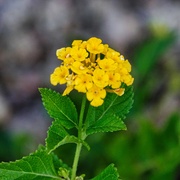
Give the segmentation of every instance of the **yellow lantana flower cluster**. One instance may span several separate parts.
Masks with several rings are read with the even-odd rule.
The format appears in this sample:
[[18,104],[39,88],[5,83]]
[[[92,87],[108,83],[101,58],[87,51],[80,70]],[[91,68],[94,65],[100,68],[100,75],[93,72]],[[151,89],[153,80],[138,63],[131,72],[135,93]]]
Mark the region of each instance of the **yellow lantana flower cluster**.
[[107,44],[102,44],[102,40],[96,37],[92,37],[86,41],[78,40],[74,40],[72,43],[72,47],[61,48],[56,51],[57,58],[62,61],[61,65],[55,69],[53,73],[51,74],[50,79],[52,85],[63,84],[68,85],[62,95],[68,95],[74,88],[79,92],[86,93],[86,97],[90,102],[91,105],[96,107],[102,105],[107,92],[115,93],[120,96],[124,94],[125,89],[121,88],[122,82],[128,86],[132,84],[134,79],[130,74],[131,70],[131,65],[128,60],[125,60],[123,55],[109,47]]

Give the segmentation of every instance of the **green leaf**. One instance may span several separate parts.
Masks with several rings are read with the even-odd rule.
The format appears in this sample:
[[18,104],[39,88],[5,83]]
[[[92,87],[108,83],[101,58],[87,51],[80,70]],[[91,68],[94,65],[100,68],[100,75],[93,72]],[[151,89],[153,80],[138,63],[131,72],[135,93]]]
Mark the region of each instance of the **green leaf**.
[[77,127],[77,122],[78,116],[77,111],[72,101],[66,96],[62,96],[61,94],[54,91],[50,89],[44,88],[39,88],[40,93],[41,93],[43,104],[48,113],[52,118],[60,120],[61,125],[68,129],[75,127]]
[[4,163],[0,163],[0,179],[3,180],[17,180],[15,179],[22,180],[26,180],[24,179],[33,180],[50,180],[57,179],[55,180],[61,179],[57,174],[56,169],[60,168],[59,167],[55,167],[55,163],[56,165],[60,165],[61,163],[57,161],[57,160],[54,154],[48,154],[45,150],[41,148],[34,153],[28,156],[14,162]]
[[111,132],[119,130],[126,130],[126,126],[122,120],[124,119],[126,114],[128,113],[132,106],[133,102],[133,91],[132,86],[130,86],[125,88],[125,92],[123,96],[119,96],[113,93],[108,93],[104,101],[103,105],[99,107],[95,107],[89,106],[89,107],[86,119],[86,126],[87,132],[86,130],[87,135],[99,132]]
[[116,168],[115,169],[114,164],[109,165],[106,169],[105,169],[97,176],[90,180],[118,180],[119,179],[119,175]]
[[60,146],[68,143],[77,143],[81,142],[88,150],[90,149],[89,145],[84,141],[80,141],[77,137],[73,136],[70,136],[68,132],[62,127],[64,126],[61,126],[60,121],[61,120],[57,119],[54,121],[53,122],[48,131],[48,135],[46,139],[46,145],[48,152],[49,153],[50,153],[56,149]]
[[72,136],[68,135],[65,137],[60,142],[59,140],[56,144],[53,142],[51,143],[50,141],[54,141],[53,140],[53,138],[49,139],[49,144],[48,142],[47,144],[48,152],[50,153],[59,147],[59,146],[70,143],[74,143],[78,144],[76,143],[81,143],[89,150],[90,150],[90,146],[84,141],[79,139],[76,137],[72,135],[70,135]]
[[127,129],[126,126],[122,120],[118,117],[113,114],[109,115],[110,114],[106,114],[105,116],[104,114],[103,120],[100,120],[95,123],[88,128],[87,131],[87,135],[92,134],[99,132],[111,132],[121,130],[125,130]]
[[46,146],[49,153],[54,150],[61,145],[58,144],[65,138],[65,137],[69,135],[67,131],[65,130],[61,124],[60,120],[58,119],[57,119],[54,121],[53,122],[48,131],[48,135],[46,139]]

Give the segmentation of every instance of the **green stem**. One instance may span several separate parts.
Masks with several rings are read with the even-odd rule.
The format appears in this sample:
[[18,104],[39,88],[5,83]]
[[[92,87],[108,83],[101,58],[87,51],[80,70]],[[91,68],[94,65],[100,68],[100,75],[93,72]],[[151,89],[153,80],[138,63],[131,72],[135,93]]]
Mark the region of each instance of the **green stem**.
[[80,143],[78,143],[76,149],[74,160],[73,166],[72,169],[72,173],[71,180],[75,180],[77,168],[79,159],[82,146],[82,144]]
[[[78,135],[78,139],[80,140],[84,140],[84,137],[82,137],[83,131],[83,120],[85,108],[86,102],[86,97],[84,94],[82,101],[82,103],[80,113],[79,120]],[[82,146],[82,143],[77,143],[75,155],[73,164],[72,169],[72,173],[71,180],[75,180],[77,169],[79,159]]]

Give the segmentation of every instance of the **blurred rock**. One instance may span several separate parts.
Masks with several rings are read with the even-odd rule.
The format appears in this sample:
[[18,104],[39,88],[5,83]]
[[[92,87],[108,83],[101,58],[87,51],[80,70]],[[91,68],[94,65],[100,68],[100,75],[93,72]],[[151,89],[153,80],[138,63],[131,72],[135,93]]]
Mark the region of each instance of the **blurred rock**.
[[48,117],[44,110],[40,100],[36,101],[35,100],[32,104],[21,109],[20,111],[16,112],[12,118],[11,122],[8,127],[9,131],[14,134],[22,134],[20,133],[28,134],[33,137],[34,137],[34,141],[38,144],[41,142],[43,144],[45,143],[44,139],[45,139],[47,135],[46,132],[51,122]]
[[0,126],[6,123],[11,117],[11,112],[10,107],[6,100],[1,92],[0,93]]

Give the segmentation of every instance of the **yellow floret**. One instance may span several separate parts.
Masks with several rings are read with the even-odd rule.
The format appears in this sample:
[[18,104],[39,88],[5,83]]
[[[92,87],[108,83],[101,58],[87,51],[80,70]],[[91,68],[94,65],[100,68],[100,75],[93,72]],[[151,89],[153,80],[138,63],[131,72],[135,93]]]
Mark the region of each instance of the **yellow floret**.
[[96,85],[92,85],[94,86],[90,89],[88,91],[86,94],[88,100],[92,102],[90,103],[91,105],[96,107],[102,105],[104,101],[103,99],[106,97],[106,93],[105,89],[97,87]]
[[98,38],[94,37],[90,38],[87,42],[87,49],[90,53],[94,54],[98,54],[103,52],[104,50],[104,46],[105,45],[101,44],[102,40]]
[[92,80],[92,76],[88,74],[80,74],[82,75],[78,75],[75,80],[75,89],[79,91],[80,92],[86,93],[88,89],[89,90],[93,85]]
[[66,66],[69,70],[74,62],[74,59],[71,57],[69,57],[63,60],[65,61],[63,62],[64,66]]
[[95,85],[101,88],[103,88],[107,86],[108,84],[109,78],[107,74],[105,73],[106,72],[100,69],[95,69],[93,73],[93,77],[92,78]]
[[82,48],[79,48],[76,46],[72,48],[70,53],[72,57],[72,59],[73,57],[75,61],[84,61],[88,55],[87,51],[86,50]]
[[101,69],[103,69],[105,71],[114,71],[117,67],[118,64],[116,63],[111,59],[106,59],[105,57],[105,59],[98,61],[98,63]]
[[119,88],[121,85],[121,80],[120,82],[121,78],[121,77],[119,73],[109,72],[107,73],[109,77],[109,86],[110,86],[114,89]]
[[64,60],[69,57],[70,57],[70,53],[72,48],[70,47],[66,47],[68,48],[64,48],[58,49],[56,52],[56,56],[59,58],[57,59]]
[[120,57],[120,53],[116,51],[112,50],[114,49],[108,48],[108,50],[106,54],[106,58],[108,58],[114,60],[115,62],[119,62],[121,60]]
[[88,72],[88,68],[85,66],[84,65],[84,64],[78,61],[76,61],[72,64],[71,69],[72,71],[77,74],[84,74]]
[[79,48],[80,44],[81,46],[82,40],[75,40],[72,42],[72,46],[78,46]]
[[64,66],[59,66],[61,67],[57,67],[51,75],[50,77],[50,81],[52,85],[57,85],[58,83],[60,84],[64,84],[68,81],[66,79],[69,74],[69,70]]

